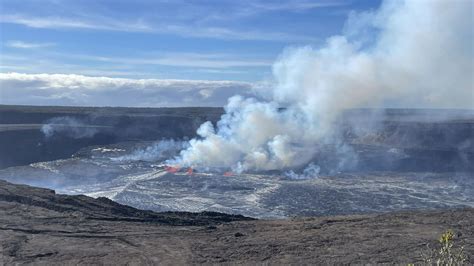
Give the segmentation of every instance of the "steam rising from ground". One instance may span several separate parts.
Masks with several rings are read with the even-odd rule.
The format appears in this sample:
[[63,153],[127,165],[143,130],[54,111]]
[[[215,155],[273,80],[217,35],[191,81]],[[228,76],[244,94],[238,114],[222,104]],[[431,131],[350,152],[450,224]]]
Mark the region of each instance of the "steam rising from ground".
[[114,161],[145,161],[152,162],[164,159],[174,155],[180,150],[184,149],[188,147],[188,142],[184,141],[166,140],[163,140],[156,142],[149,146],[140,149],[136,149],[129,154],[117,157],[110,158]]
[[92,137],[99,132],[97,126],[92,126],[88,125],[79,119],[72,117],[65,116],[63,117],[57,117],[47,120],[45,124],[42,124],[41,131],[47,139],[58,133],[66,134],[68,136],[75,138],[88,138]]
[[318,177],[320,172],[320,168],[319,166],[314,164],[315,163],[311,163],[303,170],[302,174],[298,174],[294,172],[296,171],[290,170],[288,171],[284,174],[288,177],[294,179],[307,179],[316,178]]
[[203,124],[197,132],[200,137],[190,141],[189,147],[170,163],[198,167],[229,167],[236,171],[283,169],[301,166],[309,163],[321,144],[337,142],[337,129],[333,123],[348,108],[385,106],[394,107],[441,107],[472,108],[473,98],[473,1],[422,1],[385,1],[378,11],[350,14],[343,35],[330,37],[326,45],[320,49],[310,47],[290,48],[285,51],[273,66],[274,82],[272,89],[264,92],[267,102],[238,96],[230,98],[223,115],[216,128],[209,122]]

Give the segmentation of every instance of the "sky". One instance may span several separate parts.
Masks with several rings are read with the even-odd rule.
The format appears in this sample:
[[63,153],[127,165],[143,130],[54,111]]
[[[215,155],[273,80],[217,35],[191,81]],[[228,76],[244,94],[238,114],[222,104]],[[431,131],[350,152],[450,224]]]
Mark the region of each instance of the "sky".
[[0,104],[143,106],[222,106],[232,94],[252,95],[259,86],[272,78],[272,64],[286,48],[304,46],[323,47],[328,37],[343,33],[347,17],[352,13],[378,9],[381,1],[340,0],[234,1],[133,0],[1,0],[0,5]]

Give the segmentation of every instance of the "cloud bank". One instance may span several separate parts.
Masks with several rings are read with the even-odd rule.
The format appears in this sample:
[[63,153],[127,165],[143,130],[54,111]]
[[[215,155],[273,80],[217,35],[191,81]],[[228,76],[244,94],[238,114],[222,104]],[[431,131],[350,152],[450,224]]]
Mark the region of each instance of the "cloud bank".
[[454,108],[474,108],[473,87],[473,1],[424,1],[414,0],[410,1],[385,1],[380,9],[372,12],[354,13],[349,18],[343,35],[330,37],[325,46],[319,49],[304,47],[287,49],[279,58],[273,67],[275,83],[267,93],[268,102],[239,96],[231,98],[226,107],[226,113],[218,123],[216,128],[209,122],[202,125],[197,132],[200,137],[190,141],[190,147],[182,152],[180,156],[169,163],[198,167],[218,167],[231,168],[236,171],[282,169],[303,166],[311,161],[320,144],[337,141],[334,123],[345,109],[372,106]]
[[157,79],[134,79],[99,77],[94,77],[70,74],[32,74],[10,73],[0,73],[0,104],[52,105],[95,106],[119,106],[152,107],[197,106],[223,106],[229,97],[236,94],[251,96],[253,92],[252,85],[245,82],[223,81],[187,80]]

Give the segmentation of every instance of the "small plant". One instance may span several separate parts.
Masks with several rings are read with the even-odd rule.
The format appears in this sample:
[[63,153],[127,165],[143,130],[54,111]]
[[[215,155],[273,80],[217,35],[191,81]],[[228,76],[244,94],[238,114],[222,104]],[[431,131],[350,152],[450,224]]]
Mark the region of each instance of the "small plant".
[[450,266],[459,265],[463,265],[467,263],[467,257],[464,252],[464,247],[456,248],[454,246],[454,234],[452,230],[448,230],[442,234],[438,240],[438,249],[433,249],[428,247],[428,251],[426,254],[422,254],[423,260],[426,264],[431,265],[443,265]]

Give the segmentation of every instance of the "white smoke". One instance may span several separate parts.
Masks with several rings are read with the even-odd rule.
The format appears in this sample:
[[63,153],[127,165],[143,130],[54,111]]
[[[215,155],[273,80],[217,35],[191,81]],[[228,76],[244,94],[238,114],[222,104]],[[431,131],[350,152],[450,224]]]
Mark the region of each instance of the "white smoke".
[[92,137],[99,132],[98,127],[96,126],[92,126],[88,125],[79,119],[72,117],[65,116],[63,117],[56,117],[48,120],[42,125],[41,130],[45,137],[49,138],[58,133],[61,133],[73,138],[88,138]]
[[288,178],[295,179],[311,179],[318,178],[320,173],[321,168],[317,165],[313,163],[310,163],[303,171],[301,174],[297,174],[294,170],[290,170],[285,173],[285,174]]
[[165,159],[178,153],[179,151],[188,147],[188,142],[184,141],[166,140],[162,140],[156,142],[149,146],[140,149],[136,149],[129,154],[111,158],[112,161],[144,161],[153,162]]
[[326,45],[319,49],[308,47],[292,48],[285,50],[273,66],[274,84],[268,93],[270,100],[265,102],[238,96],[230,98],[223,115],[216,128],[209,122],[202,125],[197,132],[200,137],[190,141],[190,147],[182,152],[172,163],[191,166],[230,167],[235,171],[285,169],[303,165],[309,162],[317,151],[320,144],[336,140],[334,123],[344,110],[351,108],[384,106],[417,108],[422,107],[473,108],[473,2],[468,0],[448,1],[440,0],[385,1],[377,11],[351,14],[347,21],[343,35],[330,37]]

